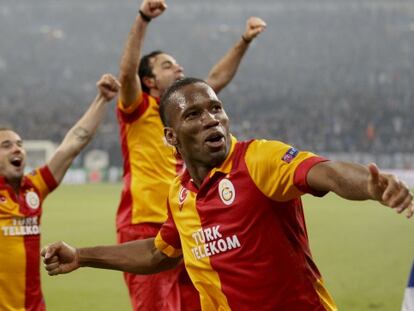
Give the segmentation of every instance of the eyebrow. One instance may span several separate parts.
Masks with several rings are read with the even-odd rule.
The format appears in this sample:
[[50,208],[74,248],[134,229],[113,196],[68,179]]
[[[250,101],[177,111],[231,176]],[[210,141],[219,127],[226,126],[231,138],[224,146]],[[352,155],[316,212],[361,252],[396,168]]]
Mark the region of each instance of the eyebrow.
[[197,110],[200,109],[198,106],[194,105],[190,106],[188,106],[185,108],[181,110],[182,115],[183,115],[189,111]]
[[[198,110],[199,109],[204,109],[199,107],[201,106],[199,105],[190,105],[192,106],[187,106],[186,108],[182,110],[182,114],[184,114],[188,111]],[[212,99],[208,101],[208,107],[210,107],[214,105],[218,104],[222,107],[223,107],[223,103],[220,100]]]

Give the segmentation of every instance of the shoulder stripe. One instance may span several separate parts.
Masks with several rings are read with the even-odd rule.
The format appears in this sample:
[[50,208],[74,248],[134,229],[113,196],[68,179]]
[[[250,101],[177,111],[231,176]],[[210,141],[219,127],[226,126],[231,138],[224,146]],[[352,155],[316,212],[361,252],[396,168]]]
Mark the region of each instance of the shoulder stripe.
[[131,123],[135,121],[141,117],[147,110],[149,106],[150,98],[148,94],[144,93],[143,94],[142,101],[136,106],[138,107],[131,112],[129,112],[129,113],[120,109],[118,104],[117,111],[117,113],[120,120],[125,123]]
[[45,165],[39,169],[39,171],[49,190],[49,192],[53,191],[58,185],[58,184],[53,175],[48,167],[48,166]]
[[245,159],[245,155],[246,151],[249,146],[253,141],[254,140],[250,140],[246,141],[241,141],[236,143],[235,146],[234,153],[233,151],[232,157],[233,167],[238,167],[240,161]]

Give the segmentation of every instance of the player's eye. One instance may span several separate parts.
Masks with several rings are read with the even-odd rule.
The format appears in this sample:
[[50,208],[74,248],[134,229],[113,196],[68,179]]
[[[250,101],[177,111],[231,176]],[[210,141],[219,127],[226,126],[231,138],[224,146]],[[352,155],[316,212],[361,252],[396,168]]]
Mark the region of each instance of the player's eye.
[[11,148],[12,144],[10,141],[5,141],[7,142],[2,142],[1,144],[1,148],[7,149]]
[[185,118],[186,120],[190,120],[195,118],[200,115],[199,111],[195,110],[191,111],[190,110],[187,114],[186,112]]

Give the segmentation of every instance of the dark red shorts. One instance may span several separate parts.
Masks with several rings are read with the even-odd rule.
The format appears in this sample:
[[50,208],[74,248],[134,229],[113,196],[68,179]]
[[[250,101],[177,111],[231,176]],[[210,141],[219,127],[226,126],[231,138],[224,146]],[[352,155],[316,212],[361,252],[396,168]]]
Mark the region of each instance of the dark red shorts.
[[[131,301],[134,311],[192,311],[201,310],[199,297],[198,293],[192,284],[183,264],[180,264],[177,268],[151,275],[139,275],[128,273],[124,273],[124,278],[128,288]],[[118,241],[119,243],[155,237],[161,226],[157,224],[140,224],[129,226],[118,231]]]

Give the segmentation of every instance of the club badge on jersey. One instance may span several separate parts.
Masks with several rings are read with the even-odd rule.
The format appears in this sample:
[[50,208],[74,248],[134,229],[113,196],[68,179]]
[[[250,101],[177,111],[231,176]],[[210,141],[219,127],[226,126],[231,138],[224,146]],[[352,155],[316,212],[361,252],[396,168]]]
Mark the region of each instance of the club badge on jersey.
[[225,205],[231,205],[234,201],[236,194],[235,189],[233,184],[229,179],[225,178],[220,181],[218,188],[220,198]]
[[39,197],[36,192],[32,191],[28,191],[25,195],[25,199],[27,206],[31,208],[32,209],[38,209],[40,205],[40,201]]

